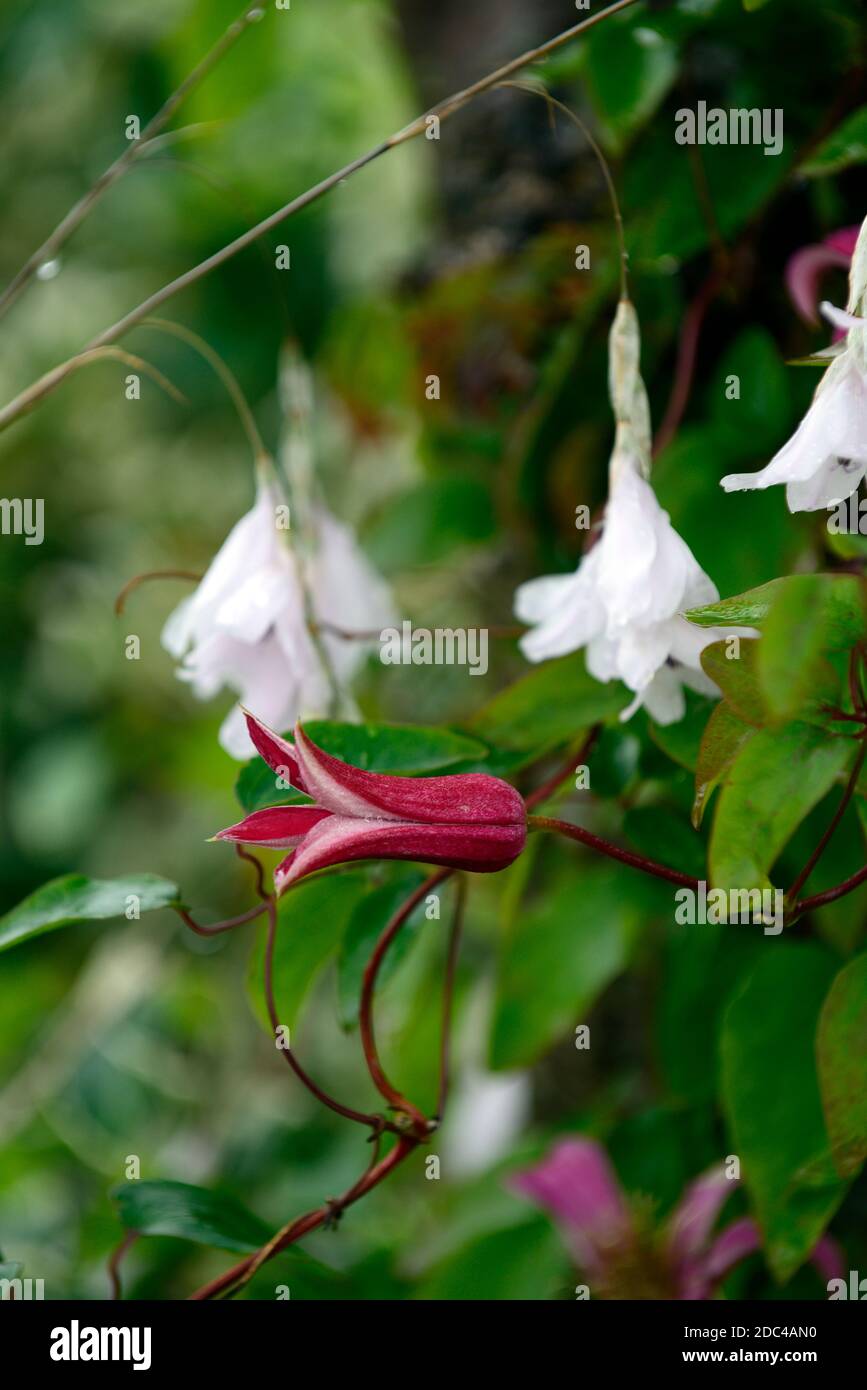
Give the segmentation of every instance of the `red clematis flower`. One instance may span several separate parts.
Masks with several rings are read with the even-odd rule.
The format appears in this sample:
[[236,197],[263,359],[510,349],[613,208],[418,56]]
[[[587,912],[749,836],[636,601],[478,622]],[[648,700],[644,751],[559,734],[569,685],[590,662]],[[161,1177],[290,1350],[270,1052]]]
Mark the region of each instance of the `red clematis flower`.
[[314,805],[278,806],[254,812],[238,824],[218,832],[214,839],[292,850],[274,871],[277,894],[304,876],[331,865],[371,858],[414,860],[477,872],[497,872],[517,859],[526,842],[526,812],[522,797],[511,785],[491,775],[476,773],[414,778],[371,773],[347,764],[316,746],[297,724],[294,747],[248,713],[247,726],[253,743],[267,765],[312,797]]

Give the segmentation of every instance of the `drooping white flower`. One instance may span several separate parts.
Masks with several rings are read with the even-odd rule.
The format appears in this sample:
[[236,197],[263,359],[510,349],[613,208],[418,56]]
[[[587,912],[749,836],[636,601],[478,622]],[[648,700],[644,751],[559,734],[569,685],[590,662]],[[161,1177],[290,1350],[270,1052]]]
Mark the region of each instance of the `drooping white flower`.
[[519,643],[528,660],[539,662],[586,647],[587,670],[600,682],[620,678],[636,697],[620,715],[625,720],[642,704],[660,725],[676,721],[685,713],[684,685],[711,696],[720,692],[700,667],[700,654],[706,645],[728,635],[733,629],[699,628],[682,616],[685,609],[718,601],[718,592],[660,506],[645,475],[649,465],[649,412],[638,366],[638,327],[633,307],[622,300],[611,334],[611,392],[617,420],[617,434],[610,470],[610,489],[600,538],[573,575],[544,577],[522,585],[516,594],[515,611],[519,619],[532,626]]
[[[287,729],[300,719],[332,714],[336,689],[340,695],[368,649],[364,643],[330,632],[330,624],[348,632],[373,632],[394,620],[388,589],[363,556],[349,529],[320,504],[315,510],[304,556],[297,554],[284,523],[286,510],[275,480],[260,473],[255,504],[231,531],[193,595],[184,600],[166,621],[162,644],[181,663],[177,673],[200,699],[211,699],[226,687],[274,728]],[[236,704],[221,727],[219,738],[226,751],[240,760],[254,754],[242,711]],[[308,626],[308,615],[314,624],[328,625],[315,640]],[[344,695],[342,714],[348,712]]]
[[867,291],[867,220],[855,246],[850,273],[849,312],[845,312],[823,302],[821,313],[837,328],[846,331],[845,341],[819,355],[831,361],[815,392],[813,402],[794,435],[763,470],[753,473],[727,475],[720,482],[725,491],[762,489],[775,484],[785,484],[787,504],[791,512],[826,509],[846,500],[859,486],[867,470],[867,324],[863,316]]
[[516,596],[515,611],[519,619],[533,626],[519,644],[530,661],[542,661],[585,647],[588,672],[601,682],[620,678],[636,695],[620,717],[626,720],[643,703],[657,723],[666,724],[680,719],[685,711],[684,685],[706,694],[718,694],[717,688],[700,667],[700,653],[706,645],[728,634],[722,629],[697,627],[681,616],[685,609],[718,601],[719,594],[669,520],[635,463],[626,459],[613,478],[600,539],[572,575],[544,577],[522,585]]

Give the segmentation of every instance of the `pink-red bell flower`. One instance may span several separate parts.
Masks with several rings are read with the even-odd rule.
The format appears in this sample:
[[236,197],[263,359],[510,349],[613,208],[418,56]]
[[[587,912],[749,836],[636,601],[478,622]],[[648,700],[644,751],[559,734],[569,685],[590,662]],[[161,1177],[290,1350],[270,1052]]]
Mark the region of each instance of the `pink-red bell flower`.
[[254,812],[239,823],[217,833],[215,839],[291,850],[274,871],[277,893],[307,875],[330,866],[364,859],[395,859],[417,861],[477,872],[496,872],[514,862],[526,843],[526,810],[521,795],[505,781],[485,773],[417,778],[371,773],[348,764],[325,752],[310,740],[299,723],[293,745],[247,714],[247,727],[254,746],[272,770],[312,798],[313,805],[277,806]]
[[[591,1283],[591,1293],[608,1298],[652,1297],[680,1300],[705,1300],[713,1297],[723,1279],[735,1265],[760,1247],[760,1232],[751,1217],[739,1218],[714,1235],[714,1225],[737,1180],[728,1178],[721,1164],[692,1182],[661,1229],[649,1232],[623,1192],[605,1150],[596,1142],[582,1138],[559,1141],[542,1161],[511,1178],[513,1188],[546,1209],[554,1218],[577,1265]],[[824,1280],[843,1276],[843,1257],[835,1241],[826,1235],[816,1244],[810,1259]]]

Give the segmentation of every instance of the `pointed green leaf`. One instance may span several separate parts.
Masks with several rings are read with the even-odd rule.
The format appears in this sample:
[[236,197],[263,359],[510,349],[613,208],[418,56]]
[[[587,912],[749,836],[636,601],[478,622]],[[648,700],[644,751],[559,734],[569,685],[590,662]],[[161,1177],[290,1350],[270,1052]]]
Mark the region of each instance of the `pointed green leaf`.
[[795,575],[773,580],[739,595],[687,611],[686,618],[701,626],[727,625],[756,627],[762,629],[772,606],[785,589],[795,588],[803,599],[811,587],[826,591],[824,601],[827,605],[826,627],[829,650],[845,650],[864,638],[867,633],[867,583],[856,575]]
[[271,1230],[232,1196],[179,1182],[134,1180],[123,1183],[114,1188],[111,1195],[118,1205],[121,1222],[127,1229],[145,1235],[178,1237],[224,1250],[246,1253],[256,1250],[270,1238]]
[[863,105],[844,119],[810,156],[800,169],[800,173],[808,177],[826,176],[837,173],[850,166],[867,162],[867,105]]
[[839,616],[838,577],[827,575],[799,575],[791,577],[779,590],[764,621],[761,641],[757,645],[756,669],[763,702],[774,719],[781,721],[818,715],[825,706],[839,701],[841,680],[828,658],[830,653],[837,650]]
[[707,723],[698,754],[695,778],[695,795],[691,816],[692,822],[696,828],[700,826],[712,792],[726,775],[743,745],[754,733],[753,727],[742,720],[725,701],[720,701]]
[[763,957],[725,1013],[722,1037],[722,1097],[732,1135],[732,1152],[740,1157],[742,1175],[762,1233],[769,1264],[777,1279],[784,1282],[806,1260],[845,1195],[846,1186],[834,1177],[817,1078],[814,1042],[819,1012],[836,968],[832,955],[814,944],[768,941]]
[[719,686],[732,712],[741,720],[756,727],[762,727],[766,722],[766,714],[757,675],[757,655],[760,644],[757,640],[733,637],[712,643],[702,651],[700,660],[705,673]]
[[718,799],[710,843],[709,858],[712,885],[726,889],[768,888],[768,873],[795,829],[828,791],[853,758],[856,750],[850,740],[831,738],[816,726],[795,722],[775,730],[758,730],[742,744],[726,774],[726,783]]
[[64,926],[125,916],[131,908],[135,917],[141,912],[156,910],[179,902],[179,888],[173,883],[150,873],[110,880],[91,879],[81,874],[70,874],[43,885],[0,920],[0,951],[24,940]]

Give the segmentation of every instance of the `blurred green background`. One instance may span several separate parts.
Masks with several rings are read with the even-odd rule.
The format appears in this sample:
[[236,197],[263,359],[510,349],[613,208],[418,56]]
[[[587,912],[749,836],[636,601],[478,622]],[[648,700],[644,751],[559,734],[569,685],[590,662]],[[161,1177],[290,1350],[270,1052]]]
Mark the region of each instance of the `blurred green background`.
[[[574,506],[602,504],[611,431],[605,388],[607,329],[616,295],[616,245],[603,182],[583,135],[532,95],[499,90],[424,138],[396,149],[162,310],[204,337],[238,376],[270,446],[282,429],[275,384],[281,345],[294,338],[316,371],[315,456],[327,497],[395,587],[401,613],[428,627],[509,624],[515,585],[536,573],[575,566],[581,548]],[[235,858],[205,838],[235,817],[235,765],[215,742],[231,696],[196,705],[158,642],[162,624],[186,588],[169,580],[141,588],[116,619],[112,600],[131,575],[167,566],[201,570],[253,495],[249,449],[221,383],[185,344],[140,327],[123,344],[156,365],[188,398],[176,404],[145,378],[139,402],[124,399],[125,367],[105,361],[80,372],[0,440],[5,496],[45,498],[45,544],[0,541],[3,832],[0,859],[4,911],[46,879],[75,868],[104,877],[147,869],[176,881],[202,921],[244,910],[251,885]],[[724,596],[825,559],[821,521],[788,515],[778,492],[721,497],[720,475],[763,465],[801,416],[816,378],[785,363],[827,341],[797,319],[782,283],[788,254],[864,217],[866,122],[836,149],[827,140],[864,102],[864,7],[855,0],[773,0],[749,14],[739,0],[641,4],[532,73],[589,122],[610,158],[621,199],[655,423],[666,413],[683,315],[715,269],[723,281],[709,309],[685,420],[654,474],[662,502]],[[306,1242],[316,1259],[259,1276],[259,1297],[288,1281],[294,1297],[569,1298],[574,1276],[551,1224],[506,1190],[501,1174],[557,1131],[586,1126],[607,1137],[625,1183],[668,1210],[688,1179],[726,1150],[715,1093],[716,939],[685,962],[657,889],[546,845],[504,877],[473,885],[460,978],[455,1109],[433,1150],[444,1157],[443,1179],[427,1182],[419,1159],[331,1231]],[[292,1082],[256,1021],[244,987],[250,936],[202,944],[168,914],[56,934],[0,958],[0,1250],[46,1281],[47,1296],[106,1297],[105,1260],[122,1233],[107,1194],[136,1154],[144,1175],[234,1191],[271,1227],[351,1183],[367,1153],[359,1132],[316,1109]],[[267,13],[183,106],[173,125],[193,128],[138,162],[2,323],[0,393],[4,401],[158,287],[460,85],[577,19],[567,0],[425,4],[418,0],[304,0]],[[119,150],[129,114],[147,119],[238,11],[236,0],[7,0],[0,15],[0,277],[5,282]],[[610,798],[601,824],[642,834],[691,835],[683,855],[702,853],[686,819],[689,778],[655,747],[642,718],[604,737],[593,787]],[[370,667],[359,688],[368,718],[459,724],[525,669],[514,642],[497,640],[484,679],[456,669]],[[399,1084],[432,1100],[443,935],[423,931],[384,994],[382,1040]],[[307,1065],[353,1105],[373,1103],[327,967],[312,979],[295,1040]],[[674,111],[696,101],[784,109],[785,152],[776,159],[753,147],[684,149],[673,142]],[[230,1261],[177,1240],[150,1239],[128,1256],[127,1287],[138,1296],[179,1297]],[[574,968],[561,973],[565,939],[516,947],[510,932],[537,913],[582,934]],[[860,941],[862,899],[828,926],[836,950]],[[775,1296],[758,1256],[735,1275],[734,1289]],[[841,1222],[855,1260],[866,1199],[855,1188]],[[600,1043],[578,1067],[570,1033],[589,1017]],[[725,402],[723,382],[740,374],[741,401]],[[809,1270],[788,1290],[820,1296]],[[592,269],[575,270],[575,246],[587,243]],[[278,245],[291,247],[291,271],[274,269]],[[141,660],[124,658],[127,635],[141,637]],[[441,377],[441,400],[424,398],[429,374]],[[822,291],[842,303],[843,275]],[[741,947],[724,954],[734,980]]]

